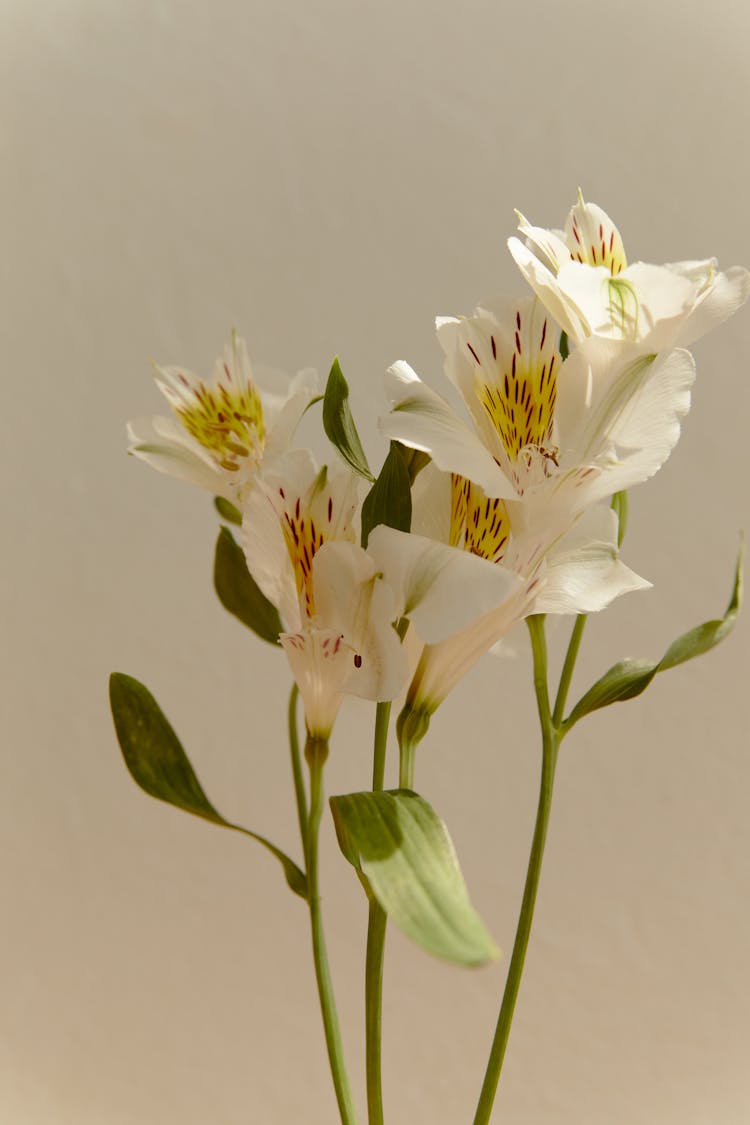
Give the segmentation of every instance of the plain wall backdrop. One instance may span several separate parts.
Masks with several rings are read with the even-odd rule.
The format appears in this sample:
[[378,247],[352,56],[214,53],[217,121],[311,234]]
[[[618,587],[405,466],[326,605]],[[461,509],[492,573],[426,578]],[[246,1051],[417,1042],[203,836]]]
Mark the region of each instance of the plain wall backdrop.
[[[216,519],[208,497],[125,457],[125,420],[161,410],[148,359],[207,371],[235,325],[257,361],[291,372],[340,358],[372,462],[385,452],[375,427],[385,366],[403,357],[437,386],[442,374],[432,317],[470,311],[483,296],[524,289],[505,247],[518,208],[540,225],[560,226],[579,186],[620,225],[629,258],[658,262],[717,255],[722,265],[750,264],[747,46],[750,16],[741,0],[540,3],[320,0],[268,3],[234,0],[4,0],[0,5],[3,536],[2,667],[0,1121],[5,1125],[330,1125],[336,1118],[315,996],[305,906],[287,892],[274,861],[248,841],[149,800],[126,776],[111,726],[105,685],[111,669],[127,671],[149,684],[185,742],[210,797],[222,811],[298,852],[283,722],[289,682],[285,662],[221,610],[210,585]],[[658,679],[643,699],[598,713],[564,744],[534,932],[496,1110],[497,1121],[523,1125],[745,1125],[750,1118],[750,875],[747,620],[711,655]],[[679,631],[724,611],[747,505],[750,319],[747,309],[695,347],[699,375],[681,443],[660,475],[634,492],[624,557],[655,589],[627,597],[589,624],[573,693],[624,654],[656,658]],[[539,743],[524,634],[515,660],[484,660],[439,711],[418,759],[418,786],[450,825],[473,899],[506,954],[512,943],[536,801]],[[391,930],[386,957],[384,1083],[388,1125],[459,1125],[473,1114],[508,960],[470,973],[433,961]],[[366,903],[326,824],[323,853],[324,907],[349,1064],[363,1110],[363,967]],[[342,712],[326,777],[329,793],[364,788],[369,778],[372,710],[354,702]],[[552,633],[556,655],[568,633],[565,623]]]

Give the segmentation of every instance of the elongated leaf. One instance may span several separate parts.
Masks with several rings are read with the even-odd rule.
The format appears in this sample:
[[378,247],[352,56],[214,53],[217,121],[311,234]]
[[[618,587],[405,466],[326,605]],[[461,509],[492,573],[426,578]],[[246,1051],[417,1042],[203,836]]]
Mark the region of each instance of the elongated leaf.
[[225,608],[260,637],[272,644],[278,644],[278,636],[284,629],[276,607],[267,599],[247,569],[244,553],[233,537],[228,528],[222,526],[216,544],[214,566],[214,584],[218,597]]
[[326,385],[322,413],[325,433],[345,461],[355,472],[371,482],[375,479],[369,467],[349,405],[349,388],[336,356],[333,362]]
[[378,525],[383,524],[405,532],[410,531],[412,510],[409,472],[402,453],[402,448],[398,442],[392,441],[380,473],[363,503],[361,515],[361,544],[366,549],[370,532]]
[[563,726],[565,733],[580,719],[591,712],[616,702],[625,701],[641,694],[649,685],[657,673],[671,668],[705,653],[718,644],[730,633],[734,626],[742,605],[744,544],[741,544],[737,559],[732,592],[728,606],[723,617],[699,625],[680,636],[670,645],[662,659],[655,663],[640,659],[630,659],[619,662],[610,668],[589,690],[575,706]]
[[221,496],[214,496],[214,506],[219,515],[228,522],[238,526],[242,525],[242,514],[232,503]]
[[110,703],[116,732],[126,766],[136,783],[149,795],[216,824],[242,833],[257,841],[281,863],[289,887],[303,898],[307,895],[306,876],[289,857],[263,836],[228,821],[218,812],[207,798],[184,750],[172,727],[147,688],[133,677],[120,673],[113,673],[110,678]]
[[332,798],[330,802],[343,854],[366,879],[372,892],[382,907],[404,933],[427,951],[459,965],[474,966],[485,964],[499,956],[499,951],[470,902],[452,843],[444,824],[426,801],[410,789],[382,792],[362,792]]

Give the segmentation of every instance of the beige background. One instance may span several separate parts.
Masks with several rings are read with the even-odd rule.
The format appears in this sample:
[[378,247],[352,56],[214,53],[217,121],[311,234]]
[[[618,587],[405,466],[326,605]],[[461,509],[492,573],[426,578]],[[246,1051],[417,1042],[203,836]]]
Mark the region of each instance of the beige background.
[[[440,365],[431,317],[470,310],[483,295],[520,288],[505,246],[516,206],[542,225],[561,223],[579,184],[619,222],[632,260],[709,256],[750,265],[747,44],[750,22],[744,0],[464,4],[198,0],[6,0],[0,5],[2,90],[3,458],[1,891],[0,1122],[9,1125],[330,1125],[335,1119],[313,987],[304,906],[287,892],[274,863],[254,845],[146,799],[126,776],[111,729],[105,686],[110,669],[128,670],[149,684],[183,736],[209,794],[220,809],[298,851],[282,722],[288,682],[280,659],[220,610],[209,583],[216,522],[207,497],[125,458],[124,420],[159,408],[148,357],[206,370],[235,324],[257,359],[289,371],[341,357],[372,459],[382,452],[374,427],[383,368],[400,356],[437,380]],[[747,620],[720,651],[657,682],[643,699],[592,718],[565,744],[538,914],[496,1118],[517,1125],[744,1125],[750,1118],[748,655]],[[626,560],[656,584],[590,624],[574,691],[622,654],[656,656],[677,632],[724,609],[740,525],[748,525],[748,310],[696,347],[700,375],[681,445],[659,478],[632,495]],[[506,951],[511,944],[535,802],[538,753],[527,651],[515,661],[483,663],[441,710],[418,761],[419,786],[450,824],[475,901]],[[388,1125],[456,1125],[471,1119],[507,963],[469,974],[433,961],[393,933],[387,957],[385,1081]],[[362,960],[366,905],[325,826],[325,910],[350,1064],[362,1107]],[[331,792],[364,787],[368,775],[371,712],[354,704],[343,713],[327,778]]]

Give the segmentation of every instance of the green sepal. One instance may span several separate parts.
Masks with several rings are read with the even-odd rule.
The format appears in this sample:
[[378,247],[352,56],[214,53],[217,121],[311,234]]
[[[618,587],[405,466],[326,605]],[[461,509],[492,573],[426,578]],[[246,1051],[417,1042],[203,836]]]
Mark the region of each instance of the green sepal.
[[450,837],[444,824],[426,801],[410,789],[380,792],[363,792],[330,798],[341,852],[355,868],[383,909],[406,935],[428,952],[458,965],[479,966],[497,958],[499,951],[481,919],[471,904]]
[[222,527],[217,538],[214,563],[214,584],[218,597],[225,609],[236,617],[262,639],[276,646],[283,626],[276,607],[267,599],[248,570],[244,554],[227,527]]
[[415,480],[418,475],[432,460],[430,454],[423,450],[420,450],[401,445],[401,453],[408,471],[410,483],[413,485]]
[[403,454],[403,448],[398,442],[392,441],[379,475],[363,502],[361,513],[361,543],[363,548],[367,547],[370,532],[377,526],[381,524],[406,532],[410,531],[412,510],[409,472]]
[[614,665],[589,689],[573,709],[563,725],[563,732],[567,733],[576,722],[590,712],[617,702],[629,700],[641,694],[649,685],[657,673],[669,669],[703,654],[719,644],[733,629],[742,605],[744,542],[740,546],[737,559],[732,593],[726,611],[722,617],[697,626],[678,637],[669,647],[661,660],[655,663],[642,659],[626,659]]
[[214,505],[216,510],[221,517],[229,523],[239,526],[242,524],[242,514],[232,503],[221,496],[214,496]]
[[340,366],[338,357],[335,357],[328,378],[324,395],[322,412],[323,424],[326,435],[344,460],[354,472],[371,482],[375,479],[369,467],[349,405],[349,388]]
[[116,732],[125,763],[134,781],[149,795],[213,823],[239,832],[257,841],[281,863],[287,883],[292,891],[304,898],[308,895],[305,875],[289,857],[263,836],[226,820],[209,801],[174,730],[149,690],[135,678],[121,673],[111,673],[109,687],[111,709]]

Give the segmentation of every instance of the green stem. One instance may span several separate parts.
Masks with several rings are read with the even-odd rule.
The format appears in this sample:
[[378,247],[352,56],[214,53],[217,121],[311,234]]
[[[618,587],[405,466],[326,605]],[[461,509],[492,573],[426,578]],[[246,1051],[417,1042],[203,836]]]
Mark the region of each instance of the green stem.
[[562,670],[552,718],[553,724],[559,728],[561,724],[574,669],[587,618],[586,614],[581,614],[576,618]]
[[319,873],[318,852],[319,830],[324,804],[322,780],[323,767],[328,753],[327,741],[308,737],[305,749],[310,775],[310,807],[307,828],[307,864],[308,890],[314,963],[328,1055],[342,1125],[355,1125],[356,1118],[344,1060],[340,1031],[326,949],[323,927],[319,889]]
[[299,690],[296,682],[291,689],[288,707],[288,734],[300,836],[306,865],[307,861],[307,801],[299,743],[296,712]]
[[527,618],[531,639],[534,662],[534,682],[543,739],[543,752],[540,790],[536,819],[523,896],[512,954],[498,1020],[474,1121],[474,1125],[487,1125],[490,1119],[504,1058],[522,975],[533,919],[551,807],[555,770],[560,740],[560,732],[553,724],[547,687],[547,654],[543,615]]
[[[369,904],[365,975],[365,1015],[367,1100],[369,1125],[383,1125],[381,1044],[382,1040],[382,987],[387,915],[375,899],[371,898]],[[391,707],[390,702],[377,703],[374,743],[372,791],[382,791],[384,783],[387,738]]]

